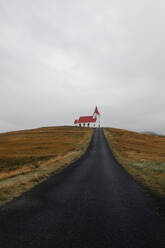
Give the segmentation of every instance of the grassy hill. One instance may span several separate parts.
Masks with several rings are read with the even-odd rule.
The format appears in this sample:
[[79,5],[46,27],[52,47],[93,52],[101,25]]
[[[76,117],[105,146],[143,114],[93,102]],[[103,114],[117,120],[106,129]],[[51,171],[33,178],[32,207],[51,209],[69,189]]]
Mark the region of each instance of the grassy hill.
[[47,127],[36,129],[4,133],[0,134],[0,205],[10,200],[14,197],[19,195],[23,192],[28,190],[32,187],[63,168],[80,157],[85,151],[90,141],[93,131],[92,129],[88,128],[66,127]]
[[165,212],[165,137],[154,136],[147,134],[142,134],[125,130],[112,128],[104,128],[104,133],[114,155],[119,162],[132,177],[143,186],[143,188],[153,196],[156,200],[157,206]]

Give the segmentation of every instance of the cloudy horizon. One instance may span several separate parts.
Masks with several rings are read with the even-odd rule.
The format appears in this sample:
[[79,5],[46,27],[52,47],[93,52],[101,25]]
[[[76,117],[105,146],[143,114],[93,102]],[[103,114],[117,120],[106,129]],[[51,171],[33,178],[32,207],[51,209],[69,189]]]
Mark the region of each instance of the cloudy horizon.
[[165,33],[164,29],[165,17],[165,2],[161,0],[156,1],[150,0],[111,0],[82,0],[60,0],[32,0],[17,0],[13,1],[5,0],[0,0],[0,103],[1,107],[0,124],[0,132],[41,127],[42,126],[73,125],[74,119],[81,115],[91,115],[96,104],[101,114],[101,125],[138,131],[152,131],[165,134],[165,74],[164,70],[165,58]]

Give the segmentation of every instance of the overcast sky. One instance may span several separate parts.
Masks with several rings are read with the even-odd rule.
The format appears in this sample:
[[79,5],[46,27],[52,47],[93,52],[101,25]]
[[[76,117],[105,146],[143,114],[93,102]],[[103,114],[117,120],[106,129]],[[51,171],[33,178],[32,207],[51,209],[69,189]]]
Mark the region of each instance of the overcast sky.
[[0,131],[4,131],[31,128],[54,125],[72,125],[75,118],[81,115],[91,115],[96,104],[101,114],[102,126],[110,126],[140,131],[147,130],[165,134],[165,0],[13,0],[0,0]]

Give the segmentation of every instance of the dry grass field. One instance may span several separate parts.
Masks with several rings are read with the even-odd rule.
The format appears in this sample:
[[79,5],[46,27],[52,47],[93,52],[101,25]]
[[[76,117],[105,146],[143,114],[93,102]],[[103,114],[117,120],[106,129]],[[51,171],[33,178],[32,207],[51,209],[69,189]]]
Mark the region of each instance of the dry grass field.
[[65,127],[46,127],[30,130],[19,131],[4,133],[0,134],[0,205],[19,195],[23,192],[28,190],[51,175],[57,172],[80,157],[84,153],[87,148],[92,136],[93,130],[89,128]]
[[125,130],[112,128],[104,128],[104,133],[114,155],[119,162],[135,179],[137,181],[151,194],[152,194],[157,201],[160,201],[160,204],[163,204],[163,208],[165,208],[165,147],[165,137],[155,136],[150,135],[146,134],[142,134]]

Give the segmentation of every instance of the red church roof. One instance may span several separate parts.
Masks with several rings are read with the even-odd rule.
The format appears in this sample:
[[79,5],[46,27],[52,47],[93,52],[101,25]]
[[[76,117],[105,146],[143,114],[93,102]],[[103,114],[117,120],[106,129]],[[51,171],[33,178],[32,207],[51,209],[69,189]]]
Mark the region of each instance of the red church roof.
[[96,122],[96,119],[92,117],[94,116],[83,116],[81,117],[80,117],[77,123],[83,123]]
[[75,119],[74,124],[77,124],[78,122],[78,120],[76,120]]
[[100,115],[99,111],[98,110],[97,105],[95,108],[94,115],[96,112],[96,114]]

